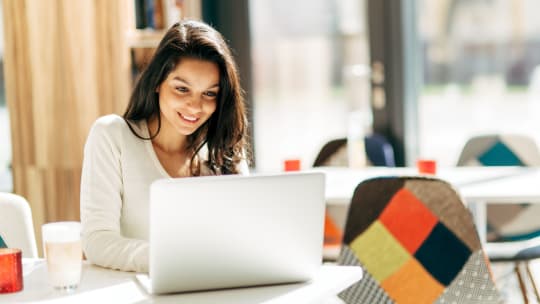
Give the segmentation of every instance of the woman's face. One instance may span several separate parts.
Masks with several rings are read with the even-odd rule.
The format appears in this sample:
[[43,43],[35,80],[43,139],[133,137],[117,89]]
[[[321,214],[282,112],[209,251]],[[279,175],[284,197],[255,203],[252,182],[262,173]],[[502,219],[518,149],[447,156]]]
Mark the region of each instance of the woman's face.
[[170,72],[166,79],[161,84],[158,88],[160,110],[162,117],[162,121],[172,127],[181,134],[187,136],[193,133],[210,118],[216,109],[217,105],[217,98],[219,91],[219,68],[215,63],[198,59],[190,58],[182,58],[176,68]]

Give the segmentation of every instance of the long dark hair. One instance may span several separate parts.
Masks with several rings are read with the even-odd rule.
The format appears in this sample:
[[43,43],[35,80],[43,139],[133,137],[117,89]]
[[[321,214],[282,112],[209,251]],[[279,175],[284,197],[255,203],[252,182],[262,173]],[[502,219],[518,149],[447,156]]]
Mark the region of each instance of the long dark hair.
[[[249,150],[247,138],[247,121],[244,102],[243,92],[241,88],[236,64],[228,46],[220,33],[210,26],[201,22],[188,20],[174,24],[166,33],[156,50],[154,55],[136,83],[125,112],[123,116],[131,130],[137,137],[147,140],[153,139],[160,132],[161,122],[158,94],[156,90],[183,58],[195,58],[216,63],[220,71],[219,91],[216,110],[208,120],[192,134],[188,136],[188,150],[192,152],[190,170],[193,175],[200,175],[200,164],[197,155],[206,142],[208,150],[207,164],[216,174],[231,174],[238,173],[237,164],[243,159],[249,159]],[[157,114],[158,128],[155,134],[150,134],[150,138],[144,138],[133,129],[131,122],[147,120]]]

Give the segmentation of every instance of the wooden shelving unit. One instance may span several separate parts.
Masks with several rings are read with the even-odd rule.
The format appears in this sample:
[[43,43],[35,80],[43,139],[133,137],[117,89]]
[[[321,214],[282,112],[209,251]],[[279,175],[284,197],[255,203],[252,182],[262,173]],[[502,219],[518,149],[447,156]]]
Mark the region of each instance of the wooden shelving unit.
[[[126,42],[127,46],[130,50],[131,56],[132,81],[134,81],[152,57],[156,48],[170,26],[175,23],[184,18],[197,19],[201,19],[201,0],[154,0],[154,9],[160,11],[153,16],[157,19],[150,23],[160,26],[158,29],[149,27],[144,29],[136,29],[136,10],[133,0],[129,2],[128,11],[130,12],[128,18],[129,22],[129,26],[126,32]],[[155,23],[158,18],[160,22]]]

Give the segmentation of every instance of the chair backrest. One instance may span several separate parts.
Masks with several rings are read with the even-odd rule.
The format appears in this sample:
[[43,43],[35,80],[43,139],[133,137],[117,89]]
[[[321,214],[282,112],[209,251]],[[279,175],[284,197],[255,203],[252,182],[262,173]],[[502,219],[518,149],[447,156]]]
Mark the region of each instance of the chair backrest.
[[[373,133],[364,137],[365,150],[368,161],[373,166],[378,166],[395,167],[394,152],[392,146],[385,137],[379,134]],[[329,141],[322,147],[313,164],[314,167],[323,166],[347,166],[348,161],[347,152],[347,138],[340,138]]]
[[0,192],[0,236],[3,240],[6,246],[10,248],[18,248],[22,250],[23,257],[32,258],[37,258],[38,256],[31,211],[29,204],[23,197],[15,194]]
[[7,246],[4,241],[2,237],[1,236],[0,234],[0,248],[7,248]]
[[438,179],[422,177],[386,177],[367,180],[359,184],[355,190],[347,217],[342,250],[337,262],[346,265],[359,265],[366,271],[361,281],[340,293],[340,297],[348,303],[500,303],[500,296],[493,281],[472,217],[457,192],[447,183]]
[[540,166],[540,151],[534,139],[524,135],[512,134],[498,135],[500,134],[484,135],[471,137],[466,143],[460,155],[458,162],[458,166]]

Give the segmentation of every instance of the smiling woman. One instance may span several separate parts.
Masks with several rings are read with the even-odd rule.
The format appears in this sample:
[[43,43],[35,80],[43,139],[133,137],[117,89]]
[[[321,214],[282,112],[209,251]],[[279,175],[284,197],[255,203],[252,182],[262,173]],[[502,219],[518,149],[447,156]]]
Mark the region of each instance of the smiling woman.
[[81,214],[83,247],[87,258],[93,263],[106,267],[129,271],[148,272],[148,210],[149,186],[155,179],[191,176],[248,173],[247,160],[249,151],[246,137],[247,125],[244,102],[235,63],[228,47],[220,34],[211,27],[201,22],[184,21],[172,26],[165,35],[150,62],[137,81],[124,116],[110,115],[99,118],[92,127],[85,146],[81,190]]
[[[162,133],[156,136],[154,143],[166,144],[172,148],[180,149],[184,148],[184,143],[169,141],[163,139],[166,128],[173,128],[170,130],[177,133],[168,135],[178,140],[186,139],[184,138],[193,133],[210,118],[216,109],[217,103],[217,95],[219,91],[219,68],[215,63],[198,59],[186,58],[181,60],[177,67],[171,72],[167,78],[158,88],[160,112],[164,119],[165,117]],[[157,130],[157,119],[153,119],[149,124],[150,130]]]

